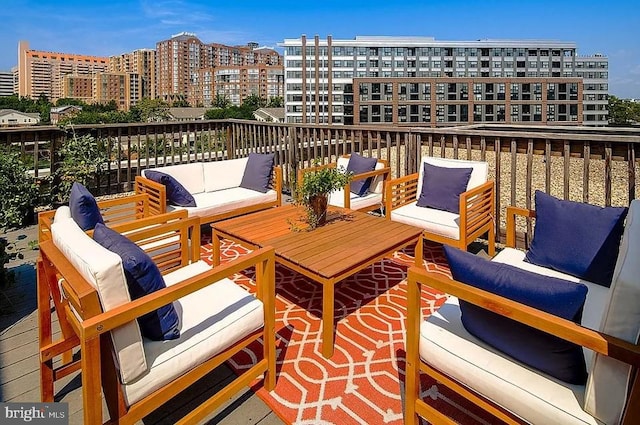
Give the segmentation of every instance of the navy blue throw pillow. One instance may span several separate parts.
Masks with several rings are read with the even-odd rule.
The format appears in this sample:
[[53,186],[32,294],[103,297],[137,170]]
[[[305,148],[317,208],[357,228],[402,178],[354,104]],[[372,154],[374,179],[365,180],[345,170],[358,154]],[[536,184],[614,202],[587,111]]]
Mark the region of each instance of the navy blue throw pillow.
[[465,193],[473,168],[456,168],[440,167],[424,162],[422,188],[417,204],[418,207],[427,207],[459,214],[459,204],[460,194]]
[[[94,233],[94,240],[107,249],[117,254],[121,257],[130,296],[134,300],[166,287],[164,280],[159,270],[153,261],[141,248],[124,236],[101,224],[97,224]],[[138,318],[142,334],[149,339],[158,341],[176,339],[180,336],[178,315],[172,303],[163,306]]]
[[[351,153],[349,161],[346,170],[347,173],[351,172],[355,177],[355,175],[373,171],[375,169],[377,162],[377,158],[367,158],[355,153]],[[359,196],[364,196],[368,191],[373,178],[372,176],[365,179],[352,180],[350,184],[350,191]]]
[[244,173],[241,181],[240,186],[247,189],[251,189],[265,194],[269,189],[274,163],[274,154],[264,154],[250,153],[248,159]]
[[163,184],[166,188],[167,201],[172,205],[186,207],[196,207],[196,202],[192,195],[173,177],[167,174],[154,170],[145,170],[145,177],[155,182]]
[[584,203],[559,199],[540,191],[536,191],[535,198],[536,219],[533,239],[525,259],[531,263],[556,270],[606,287],[610,287],[624,229],[624,223],[628,209],[624,207],[601,207]]
[[77,182],[74,182],[70,192],[69,204],[71,216],[81,229],[85,231],[93,229],[97,223],[104,223],[99,208],[95,199],[85,186]]
[[[461,282],[569,320],[579,323],[588,289],[585,285],[537,274],[505,264],[497,263],[449,246],[444,245],[444,250],[454,279]],[[468,332],[511,357],[570,384],[584,385],[587,377],[585,362],[582,347],[467,302],[460,300],[462,323]]]

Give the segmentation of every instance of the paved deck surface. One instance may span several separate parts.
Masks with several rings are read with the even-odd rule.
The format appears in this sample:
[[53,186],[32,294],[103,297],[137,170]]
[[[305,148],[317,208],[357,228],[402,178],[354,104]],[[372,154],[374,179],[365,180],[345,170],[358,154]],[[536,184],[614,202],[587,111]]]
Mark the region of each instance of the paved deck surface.
[[[11,241],[18,239],[17,248],[22,250],[25,259],[12,261],[9,265],[9,269],[15,272],[16,282],[8,288],[0,290],[0,401],[11,402],[25,402],[40,401],[39,380],[36,285],[34,265],[39,251],[29,249],[29,241],[37,240],[37,230],[35,225],[27,228],[0,235]],[[232,379],[234,374],[227,366],[221,366],[198,382],[186,391],[143,420],[143,424],[172,424]],[[248,389],[236,395],[222,408],[207,418],[206,423],[231,425],[246,424],[274,425],[283,423],[260,398]],[[81,373],[75,373],[56,384],[56,401],[69,403],[70,424],[82,424]],[[103,403],[103,418],[108,418],[106,407]],[[54,332],[60,331],[55,321]]]

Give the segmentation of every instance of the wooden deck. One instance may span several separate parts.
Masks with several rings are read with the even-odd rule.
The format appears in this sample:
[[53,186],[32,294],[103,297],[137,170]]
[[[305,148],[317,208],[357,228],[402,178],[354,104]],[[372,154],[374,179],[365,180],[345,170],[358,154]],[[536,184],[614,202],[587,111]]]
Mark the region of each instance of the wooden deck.
[[[40,402],[39,377],[37,318],[35,274],[34,266],[38,253],[34,251],[24,250],[24,260],[13,262],[8,266],[16,272],[16,283],[9,288],[0,292],[0,402]],[[172,400],[160,409],[144,419],[143,424],[171,424],[175,422],[221,387],[231,380],[233,372],[224,365],[203,378],[182,394]],[[234,396],[224,407],[207,418],[206,423],[225,424],[251,424],[272,425],[284,423],[248,387],[247,390]],[[81,378],[77,372],[60,381],[56,386],[56,401],[69,403],[70,424],[82,424],[82,411]],[[17,235],[27,235],[19,244],[25,247],[30,240],[37,240],[36,226],[5,234],[9,241],[14,241]],[[103,417],[108,418],[106,407],[103,402]],[[56,320],[53,325],[55,333],[59,330]]]

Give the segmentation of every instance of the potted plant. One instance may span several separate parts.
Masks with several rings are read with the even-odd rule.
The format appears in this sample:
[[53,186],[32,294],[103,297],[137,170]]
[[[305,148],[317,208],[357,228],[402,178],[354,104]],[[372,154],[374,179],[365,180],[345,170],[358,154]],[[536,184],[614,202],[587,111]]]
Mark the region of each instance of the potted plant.
[[0,188],[2,188],[3,193],[0,199],[0,229],[18,228],[34,222],[34,207],[38,204],[39,190],[33,177],[28,174],[27,168],[20,158],[19,154],[5,149],[0,149]]
[[311,229],[318,227],[326,222],[328,199],[329,194],[334,191],[343,188],[351,179],[351,173],[347,173],[344,169],[335,167],[323,166],[316,160],[313,168],[303,174],[294,197],[297,204],[304,206],[307,213],[307,221]]

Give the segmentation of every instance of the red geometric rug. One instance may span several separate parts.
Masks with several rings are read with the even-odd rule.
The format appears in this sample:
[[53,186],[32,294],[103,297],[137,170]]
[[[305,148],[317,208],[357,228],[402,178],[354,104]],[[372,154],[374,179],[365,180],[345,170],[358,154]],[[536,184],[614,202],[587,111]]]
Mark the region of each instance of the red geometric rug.
[[[280,265],[276,265],[276,328],[278,336],[277,353],[277,385],[271,393],[259,387],[257,394],[285,422],[291,424],[402,424],[405,374],[406,271],[413,263],[413,251],[407,250],[375,264],[338,284],[335,289],[336,311],[335,351],[331,359],[325,359],[321,353],[320,322],[322,302],[322,286]],[[489,424],[492,420],[471,404],[443,386],[423,375],[422,384],[422,397],[462,424]],[[435,244],[425,244],[425,266],[430,270],[449,275],[441,247]],[[240,353],[229,363],[237,372],[249,367],[263,351],[258,343],[255,347]],[[431,314],[446,300],[444,295],[427,290],[422,294],[425,317]],[[248,253],[244,247],[223,240],[222,250],[223,261],[228,261]],[[254,290],[252,269],[233,278],[238,284],[250,290]],[[202,245],[202,258],[211,263],[211,244]]]

